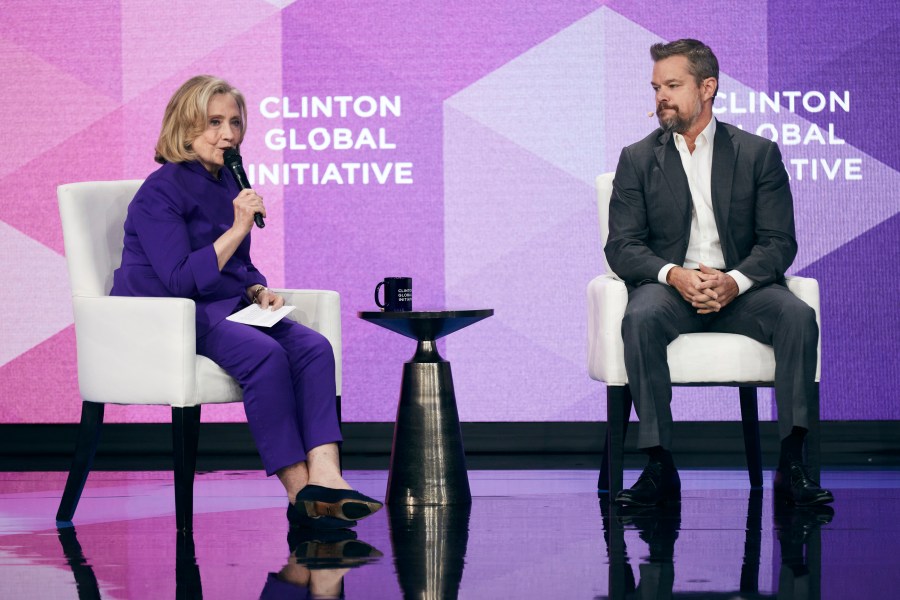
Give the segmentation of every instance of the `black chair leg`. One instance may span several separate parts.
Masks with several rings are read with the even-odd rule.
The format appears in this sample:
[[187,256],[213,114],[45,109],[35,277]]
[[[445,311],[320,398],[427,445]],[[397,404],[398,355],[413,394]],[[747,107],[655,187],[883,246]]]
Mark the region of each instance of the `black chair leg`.
[[743,387],[739,387],[743,434],[747,464],[751,488],[756,489],[761,489],[763,485],[761,452],[758,415],[757,392],[755,387]]
[[72,520],[93,462],[99,441],[103,419],[105,404],[83,401],[82,406],[82,413],[75,453],[56,517],[56,521],[67,522]]
[[608,597],[612,600],[623,600],[628,597],[632,597],[636,589],[635,577],[628,559],[624,535],[624,525],[615,513],[617,507],[611,506],[608,510],[610,518],[604,520],[604,524],[608,524],[607,530],[608,538],[607,546],[608,552]]
[[612,498],[623,488],[624,451],[624,442],[627,430],[632,404],[632,398],[629,386],[607,386],[607,434],[602,465],[598,481],[598,491],[608,492]]
[[806,439],[806,460],[810,474],[816,481],[820,480],[821,474],[821,441],[819,383],[815,383],[812,402],[808,409],[809,411],[809,429]]
[[748,501],[744,553],[739,588],[741,592],[757,594],[759,590],[759,575],[761,560],[762,532],[762,519],[763,489],[752,489],[749,494]]
[[174,476],[176,524],[178,531],[192,531],[193,501],[193,484],[195,474],[200,421],[200,405],[192,407],[172,407]]
[[[604,447],[602,452],[601,465],[599,473],[597,485],[598,489],[598,493],[603,494],[609,493],[609,461],[610,439],[610,425],[607,421],[604,433]],[[608,400],[609,402],[609,396],[607,396]]]
[[96,576],[89,562],[84,555],[80,543],[78,542],[74,525],[57,528],[58,537],[66,560],[73,573],[79,600],[99,600],[101,596]]
[[202,599],[202,580],[196,558],[195,546],[192,531],[177,531],[176,536],[176,573],[175,577],[176,585],[176,600]]

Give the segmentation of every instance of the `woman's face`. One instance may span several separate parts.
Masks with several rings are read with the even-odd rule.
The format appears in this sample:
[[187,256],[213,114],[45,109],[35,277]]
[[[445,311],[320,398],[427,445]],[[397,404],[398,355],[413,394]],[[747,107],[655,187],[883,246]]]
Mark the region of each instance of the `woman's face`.
[[237,146],[240,142],[242,124],[240,111],[238,105],[233,96],[229,94],[216,94],[210,99],[207,111],[207,118],[206,129],[196,139],[191,142],[192,148],[197,156],[199,161],[211,174],[216,175],[224,164],[223,154],[226,149]]

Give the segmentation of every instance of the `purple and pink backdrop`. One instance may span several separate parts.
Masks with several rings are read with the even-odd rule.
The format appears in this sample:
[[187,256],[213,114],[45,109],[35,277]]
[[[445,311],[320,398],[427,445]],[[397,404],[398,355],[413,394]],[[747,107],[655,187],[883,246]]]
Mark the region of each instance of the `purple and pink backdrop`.
[[[0,422],[74,422],[79,414],[72,315],[55,188],[72,181],[143,178],[154,169],[153,149],[165,103],[178,84],[198,73],[216,73],[240,87],[249,101],[249,131],[241,153],[268,206],[267,228],[254,233],[255,261],[275,286],[339,290],[343,309],[344,416],[347,421],[393,420],[402,361],[412,355],[412,342],[356,319],[355,312],[373,308],[372,289],[383,275],[412,276],[415,308],[495,308],[496,316],[448,338],[442,350],[453,366],[460,416],[465,421],[600,421],[605,413],[603,388],[586,377],[586,283],[603,270],[593,180],[597,174],[614,169],[620,148],[652,131],[649,44],[683,37],[701,38],[714,47],[722,67],[717,117],[779,141],[793,181],[800,247],[792,272],[820,279],[823,323],[822,416],[826,419],[900,419],[897,349],[900,266],[900,125],[892,99],[900,90],[890,60],[900,40],[900,10],[892,0],[851,8],[837,0],[741,3],[650,1],[421,2],[389,1],[372,3],[245,0],[183,3],[139,0],[78,3],[51,1],[7,6],[0,17],[0,107],[7,123],[0,153],[0,275],[6,294],[0,349]],[[739,418],[737,402],[716,402],[717,390],[678,390],[674,407],[677,419],[728,420]],[[167,409],[112,409],[109,421],[168,421]],[[242,406],[205,408],[205,420],[243,420]],[[764,393],[760,413],[771,419],[772,397]]]

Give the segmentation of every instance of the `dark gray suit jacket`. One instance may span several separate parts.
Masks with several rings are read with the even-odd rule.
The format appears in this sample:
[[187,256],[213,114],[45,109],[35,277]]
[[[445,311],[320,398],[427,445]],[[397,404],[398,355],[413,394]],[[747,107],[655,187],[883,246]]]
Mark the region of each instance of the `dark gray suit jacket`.
[[[783,281],[784,274],[797,253],[792,200],[787,173],[777,144],[718,121],[714,140],[711,191],[716,225],[720,237],[727,270],[735,269],[754,281],[754,287]],[[656,281],[660,270],[666,263],[683,264],[688,246],[692,205],[688,182],[672,135],[658,129],[646,138],[622,150],[614,179],[609,218],[609,237],[604,251],[611,267],[630,287]]]

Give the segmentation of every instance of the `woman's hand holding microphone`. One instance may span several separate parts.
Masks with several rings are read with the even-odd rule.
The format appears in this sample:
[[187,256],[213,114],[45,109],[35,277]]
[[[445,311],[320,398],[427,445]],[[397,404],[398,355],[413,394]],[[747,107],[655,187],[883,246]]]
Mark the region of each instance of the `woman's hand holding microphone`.
[[233,200],[234,219],[233,225],[214,242],[214,249],[217,255],[218,267],[221,271],[254,226],[254,215],[258,213],[265,217],[266,213],[262,197],[253,190],[248,188],[241,191]]
[[248,188],[241,191],[233,201],[234,213],[234,223],[233,227],[245,235],[251,231],[254,225],[254,215],[259,212],[265,218],[266,213],[262,197],[253,190]]

